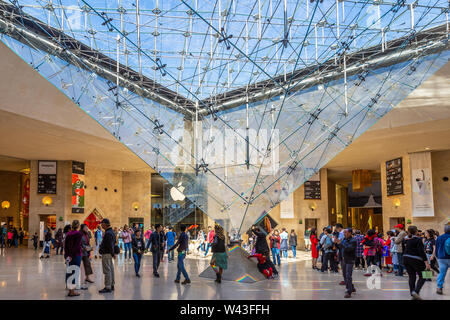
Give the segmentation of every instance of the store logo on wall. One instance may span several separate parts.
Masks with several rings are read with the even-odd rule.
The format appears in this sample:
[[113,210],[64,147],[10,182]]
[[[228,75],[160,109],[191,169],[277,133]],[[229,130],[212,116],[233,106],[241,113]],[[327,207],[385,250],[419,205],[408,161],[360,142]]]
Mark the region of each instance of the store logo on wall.
[[170,191],[170,194],[173,200],[176,201],[182,201],[185,199],[185,195],[183,193],[185,188],[186,187],[182,186],[182,182],[178,182],[178,187],[172,187]]

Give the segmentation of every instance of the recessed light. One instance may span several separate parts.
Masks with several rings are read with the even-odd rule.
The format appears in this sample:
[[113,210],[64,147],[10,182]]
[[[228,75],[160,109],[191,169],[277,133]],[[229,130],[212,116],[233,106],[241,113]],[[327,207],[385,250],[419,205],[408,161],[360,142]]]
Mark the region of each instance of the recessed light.
[[430,148],[429,147],[425,147],[425,150],[430,150]]

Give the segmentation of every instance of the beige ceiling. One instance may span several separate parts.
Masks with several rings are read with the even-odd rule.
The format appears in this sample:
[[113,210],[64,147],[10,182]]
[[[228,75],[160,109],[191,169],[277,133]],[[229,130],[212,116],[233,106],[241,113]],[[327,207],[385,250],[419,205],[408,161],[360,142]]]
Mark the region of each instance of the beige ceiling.
[[[85,161],[89,164],[117,170],[150,170],[148,166],[64,95],[4,45],[0,41],[0,69],[2,73],[0,77],[0,155],[24,159],[33,159],[72,160]],[[381,162],[411,152],[424,150],[426,147],[435,150],[450,149],[450,62],[424,83],[399,105],[336,157],[326,166],[330,171],[330,177],[338,182],[351,180],[351,169],[371,169],[376,176]],[[3,165],[13,167],[11,163],[0,159],[0,171]]]
[[[55,160],[71,160],[84,161],[93,165],[116,170],[151,170],[144,162],[117,140],[108,132],[56,88],[47,81],[2,43],[0,41],[0,68],[2,72],[0,78],[0,154],[4,156],[34,160],[42,159]],[[0,170],[4,170],[1,166],[12,168],[10,162],[0,162]]]

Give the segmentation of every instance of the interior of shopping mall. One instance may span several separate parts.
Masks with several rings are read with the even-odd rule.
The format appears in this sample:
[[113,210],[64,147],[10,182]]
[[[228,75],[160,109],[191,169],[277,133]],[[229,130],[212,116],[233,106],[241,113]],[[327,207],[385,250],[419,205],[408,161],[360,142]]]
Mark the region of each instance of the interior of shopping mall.
[[[142,266],[145,282],[126,278],[135,271],[122,253],[116,262],[118,290],[106,299],[247,299],[250,293],[257,299],[343,299],[338,274],[317,274],[311,253],[311,228],[319,234],[327,227],[343,226],[364,235],[373,231],[382,238],[400,226],[444,232],[444,226],[450,224],[450,65],[448,5],[375,1],[369,5],[360,1],[269,1],[221,1],[207,1],[204,9],[195,1],[166,1],[152,1],[139,7],[139,1],[96,7],[97,1],[84,1],[75,8],[53,1],[21,1],[0,1],[0,224],[6,231],[16,229],[22,234],[19,247],[2,250],[0,256],[0,300],[9,298],[1,290],[6,287],[16,297],[23,295],[24,299],[58,299],[66,297],[52,273],[63,279],[66,269],[62,258],[52,266],[38,256],[45,251],[47,230],[62,230],[76,220],[90,228],[93,242],[97,227],[107,218],[113,228],[131,227],[152,232],[157,225],[173,228],[178,237],[187,228],[192,246],[187,246],[186,268],[192,277],[192,290],[171,286],[178,267],[163,260],[159,284],[149,253],[145,253]],[[296,234],[296,246],[281,259],[280,278],[262,281],[245,268],[255,240],[254,225],[271,237],[274,229]],[[219,224],[229,242],[229,269],[239,270],[220,292],[211,286],[204,270],[217,272],[204,243],[197,240]],[[357,299],[410,299],[408,280],[384,276],[380,292],[362,288],[366,280],[362,271],[353,276],[358,288]],[[96,288],[87,290],[82,299],[103,299],[96,290],[103,286],[102,262],[91,254]],[[423,298],[450,300],[449,284],[445,295],[435,296],[435,282],[424,285]],[[361,12],[373,5],[374,26],[363,28]],[[43,278],[49,284],[46,289],[32,290]]]

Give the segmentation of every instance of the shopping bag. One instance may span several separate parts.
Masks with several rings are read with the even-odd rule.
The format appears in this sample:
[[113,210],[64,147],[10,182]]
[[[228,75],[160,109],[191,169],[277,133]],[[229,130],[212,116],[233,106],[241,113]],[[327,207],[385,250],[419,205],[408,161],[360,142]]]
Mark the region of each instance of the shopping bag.
[[433,271],[427,270],[423,271],[422,270],[422,275],[423,279],[432,279],[433,275]]

